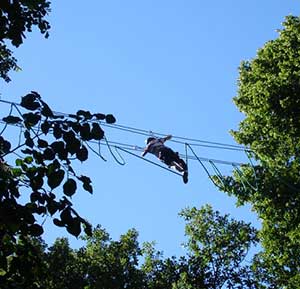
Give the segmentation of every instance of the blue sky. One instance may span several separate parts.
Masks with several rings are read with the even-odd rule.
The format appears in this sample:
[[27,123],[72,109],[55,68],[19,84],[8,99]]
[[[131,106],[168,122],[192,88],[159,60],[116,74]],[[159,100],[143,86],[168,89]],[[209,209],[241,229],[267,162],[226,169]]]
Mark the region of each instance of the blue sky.
[[[232,100],[237,90],[238,68],[240,61],[254,57],[257,50],[267,41],[277,37],[276,29],[280,28],[285,15],[299,15],[299,2],[290,0],[240,1],[173,1],[113,1],[94,1],[83,2],[53,1],[49,20],[52,26],[48,41],[36,32],[29,35],[24,44],[15,52],[23,71],[11,74],[13,81],[8,84],[0,82],[3,99],[19,102],[21,96],[32,90],[38,91],[55,111],[74,112],[80,109],[114,114],[119,124],[157,132],[223,143],[235,144],[229,133],[229,129],[236,129],[243,116],[239,113]],[[78,165],[78,170],[92,177],[95,192],[92,196],[82,190],[73,199],[76,209],[95,225],[100,223],[114,238],[134,227],[140,232],[140,242],[156,240],[158,249],[165,251],[165,255],[177,255],[184,254],[181,244],[184,240],[184,224],[178,215],[182,208],[194,206],[199,207],[209,202],[215,209],[259,226],[256,216],[247,207],[235,208],[235,200],[218,191],[197,162],[190,162],[190,182],[185,186],[180,178],[134,157],[124,155],[127,165],[119,166],[104,148],[103,153],[109,161],[105,162],[95,156],[82,165]],[[247,161],[242,153],[201,148],[197,148],[198,156],[233,161]],[[109,129],[105,132],[110,140],[144,146],[144,137]],[[50,244],[56,237],[66,235],[63,230],[54,228],[48,218],[46,225],[48,230],[44,237]],[[184,147],[170,143],[177,151],[184,152]],[[70,235],[71,245],[80,246],[79,242]],[[229,172],[231,167],[219,167],[224,172]]]

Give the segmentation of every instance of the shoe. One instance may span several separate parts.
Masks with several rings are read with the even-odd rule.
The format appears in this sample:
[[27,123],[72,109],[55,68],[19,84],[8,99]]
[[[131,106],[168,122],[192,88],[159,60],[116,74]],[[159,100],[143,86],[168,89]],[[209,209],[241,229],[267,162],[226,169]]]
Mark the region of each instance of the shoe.
[[184,171],[183,176],[183,180],[184,184],[188,183],[188,172],[186,171]]

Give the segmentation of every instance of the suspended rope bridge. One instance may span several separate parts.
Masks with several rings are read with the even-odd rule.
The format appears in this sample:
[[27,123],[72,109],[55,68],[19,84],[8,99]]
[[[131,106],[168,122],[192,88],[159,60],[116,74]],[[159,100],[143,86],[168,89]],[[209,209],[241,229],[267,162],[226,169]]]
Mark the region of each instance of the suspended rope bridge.
[[[254,152],[247,148],[239,145],[235,145],[198,139],[173,135],[170,141],[184,147],[185,153],[179,153],[180,157],[185,159],[187,164],[190,161],[198,161],[201,166],[213,183],[220,188],[220,185],[215,180],[209,171],[208,166],[212,168],[215,175],[222,185],[223,180],[223,176],[217,165],[226,165],[232,167],[238,174],[242,174],[240,167],[244,165],[251,165],[255,174],[253,163],[252,163],[250,155]],[[166,166],[141,156],[141,154],[145,148],[134,144],[108,140],[106,133],[102,140],[98,141],[89,140],[84,142],[89,149],[103,160],[108,161],[101,153],[101,147],[104,146],[107,148],[114,159],[119,165],[125,165],[126,163],[122,153],[125,153],[166,170],[170,172],[182,176],[179,172],[173,170]],[[231,151],[244,152],[247,157],[248,161],[247,163],[237,162],[198,156],[193,148],[198,147]],[[128,126],[119,124],[109,124],[101,120],[97,120],[100,125],[107,128],[116,130],[131,134],[140,135],[144,137],[148,137],[152,136],[159,137],[165,137],[166,134]],[[20,104],[0,99],[0,103],[2,103],[10,106],[8,116],[12,115],[14,109],[16,109],[19,115],[22,116],[20,109],[21,105]],[[20,128],[19,143],[24,126],[22,123],[12,124],[12,125]],[[0,135],[1,136],[9,125],[1,119],[0,121],[3,125]],[[63,117],[69,117],[70,114],[59,112],[53,112],[57,115]],[[257,188],[251,184],[248,184],[253,189]],[[39,128],[33,128],[38,132]],[[95,122],[96,120],[91,120]]]

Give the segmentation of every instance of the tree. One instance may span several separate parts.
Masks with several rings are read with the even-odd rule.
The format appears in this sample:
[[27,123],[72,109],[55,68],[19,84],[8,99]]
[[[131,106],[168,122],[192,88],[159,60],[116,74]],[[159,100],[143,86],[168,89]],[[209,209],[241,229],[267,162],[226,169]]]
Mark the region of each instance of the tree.
[[156,250],[153,243],[146,242],[141,249],[137,239],[138,233],[133,228],[123,235],[116,241],[112,240],[107,232],[98,225],[93,231],[91,235],[86,235],[81,238],[86,242],[84,246],[77,250],[71,249],[66,238],[57,239],[53,245],[39,255],[43,269],[34,282],[42,288],[59,289],[66,288],[107,289],[111,288],[152,289],[207,288],[211,289],[222,288],[259,288],[256,283],[248,265],[244,264],[244,260],[250,247],[257,242],[256,230],[246,223],[229,219],[228,215],[222,216],[218,211],[214,212],[210,206],[205,206],[199,210],[195,208],[183,210],[182,215],[187,222],[186,231],[188,238],[187,248],[188,252],[187,256],[164,258],[162,253]]
[[[37,92],[32,92],[23,97],[19,108],[15,103],[10,105],[18,112],[18,116],[10,114],[2,119],[6,124],[1,133],[5,132],[6,125],[17,125],[23,127],[23,137],[18,145],[13,146],[10,142],[0,135],[0,151],[1,163],[0,170],[1,174],[0,181],[0,247],[1,251],[0,260],[1,275],[5,278],[11,274],[10,270],[21,270],[23,265],[16,260],[23,258],[23,251],[19,249],[19,240],[23,241],[27,238],[41,236],[44,228],[38,222],[37,216],[51,216],[55,225],[61,227],[65,227],[68,232],[77,237],[83,228],[86,234],[91,234],[91,225],[74,210],[72,206],[71,198],[79,189],[77,183],[81,183],[83,189],[91,194],[93,190],[90,178],[86,176],[77,174],[71,165],[76,161],[85,162],[88,158],[89,141],[99,142],[104,136],[104,132],[100,126],[99,121],[104,120],[109,123],[113,123],[115,119],[111,114],[106,115],[99,113],[93,114],[88,111],[79,110],[76,114],[63,115],[54,113]],[[15,161],[15,165],[10,165],[4,161],[7,156],[18,151],[18,157]],[[19,268],[10,265],[14,262],[19,264]],[[26,109],[23,114],[21,108]]]
[[47,252],[45,252],[45,261],[47,268],[47,273],[42,283],[44,288],[53,289],[63,289],[67,288],[78,289],[84,288],[87,284],[86,279],[86,275],[87,273],[84,261],[86,257],[80,254],[80,250],[78,251],[71,249],[67,238],[58,238],[51,247],[48,248]]
[[33,27],[37,26],[41,33],[47,38],[49,35],[50,24],[45,20],[45,16],[50,12],[50,2],[45,0],[38,0],[34,1],[30,0],[16,1],[6,0],[2,0],[0,4],[0,77],[7,81],[7,82],[11,80],[8,75],[9,70],[17,70],[18,68],[16,60],[12,55],[12,51],[7,46],[7,42],[10,42],[13,46],[17,47],[22,44],[27,32],[31,32]]
[[0,280],[1,288],[5,289],[14,288],[41,288],[40,286],[47,275],[47,269],[45,255],[46,244],[39,238],[24,236],[20,236],[15,244],[13,244],[5,239],[1,241],[5,243],[1,247],[1,263],[3,263],[4,258],[3,258],[9,249],[12,253],[8,256],[7,261],[9,268],[6,272],[2,270],[4,266],[1,266],[0,270]]
[[93,230],[91,235],[85,235],[81,238],[86,242],[84,246],[78,249],[70,248],[68,239],[59,237],[49,249],[40,238],[21,236],[22,242],[17,250],[23,250],[19,257],[9,261],[11,268],[1,280],[2,288],[39,288],[54,289],[73,288],[98,289],[105,288],[158,289],[205,288],[209,289],[224,288],[260,288],[248,266],[244,261],[250,246],[257,243],[256,230],[246,223],[229,219],[228,215],[223,216],[217,211],[213,211],[209,205],[199,209],[194,208],[185,210],[181,213],[187,222],[186,229],[188,240],[186,247],[188,251],[187,256],[164,258],[162,253],[156,250],[153,243],[146,243],[140,248],[137,231],[133,229],[120,236],[119,240],[113,241],[107,232],[99,225]]
[[[88,158],[88,141],[92,140],[98,142],[105,136],[100,124],[102,120],[112,124],[116,119],[110,114],[106,115],[99,113],[92,114],[88,111],[79,110],[76,114],[63,115],[54,113],[37,92],[32,92],[22,97],[20,106],[12,103],[9,115],[3,117],[4,126],[0,133],[0,281],[8,288],[16,286],[31,288],[39,287],[35,282],[30,282],[31,274],[37,266],[38,262],[35,258],[35,249],[32,243],[32,238],[41,236],[43,232],[43,227],[40,223],[41,218],[51,216],[55,225],[61,227],[65,227],[69,233],[77,237],[83,228],[86,234],[91,234],[91,225],[75,211],[72,206],[71,197],[79,190],[78,183],[82,183],[82,188],[91,194],[93,190],[90,178],[76,173],[71,166],[76,161],[85,162]],[[50,1],[40,0],[35,1],[27,0],[17,1],[3,0],[0,4],[0,76],[6,81],[10,80],[8,74],[11,69],[17,69],[16,60],[7,45],[18,47],[22,44],[27,32],[31,32],[35,26],[48,38],[50,26],[45,18],[50,11]],[[17,144],[12,140],[8,140],[5,136],[5,131],[8,125],[15,125],[23,128]],[[17,111],[17,115],[13,115],[13,111]]]
[[87,242],[86,248],[80,252],[85,254],[85,260],[87,277],[87,288],[91,289],[95,288],[104,289],[117,289],[126,288],[139,289],[146,288],[144,281],[143,274],[138,267],[139,258],[141,257],[141,250],[137,240],[138,234],[136,230],[132,229],[125,234],[120,236],[120,241],[112,241],[107,232],[98,225],[94,230],[92,235],[84,238]]
[[[243,61],[240,67],[239,86],[238,94],[234,99],[236,105],[245,116],[244,120],[240,124],[238,131],[232,131],[233,135],[238,142],[248,146],[257,162],[254,169],[250,166],[244,166],[242,176],[236,172],[234,176],[225,178],[229,194],[237,197],[239,204],[250,203],[262,222],[260,237],[264,251],[257,258],[255,268],[264,268],[264,279],[268,281],[268,288],[296,288],[291,284],[299,284],[300,276],[300,179],[299,171],[300,167],[300,93],[300,17],[287,16],[277,39],[267,42],[258,52],[256,57],[250,61]],[[256,184],[250,187],[246,184]]]
[[183,210],[181,214],[187,223],[185,231],[188,238],[187,246],[189,258],[187,262],[188,269],[187,274],[181,276],[190,281],[186,283],[193,288],[225,288],[255,288],[253,275],[249,266],[245,264],[245,259],[252,245],[258,244],[257,230],[250,225],[242,221],[237,221],[229,218],[227,214],[223,216],[217,211],[213,211],[211,206],[207,205],[198,210],[194,208]]
[[185,230],[188,240],[186,245],[187,255],[177,258],[173,257],[164,259],[162,253],[155,250],[152,243],[145,243],[144,252],[145,261],[141,268],[146,274],[147,284],[148,288],[162,289],[201,288],[213,289],[222,288],[259,288],[249,265],[245,264],[245,259],[251,246],[257,244],[258,240],[257,235],[257,230],[248,224],[242,221],[237,221],[229,218],[229,215],[222,216],[219,211],[213,211],[212,206],[206,205],[199,209],[193,208],[183,210],[180,214],[186,222]]
[[42,283],[45,288],[56,289],[70,288],[101,289],[101,288],[110,289],[126,288],[139,289],[147,288],[143,278],[144,274],[138,267],[138,258],[142,256],[137,239],[137,232],[134,230],[129,230],[126,234],[122,235],[118,241],[112,241],[107,232],[98,225],[93,231],[92,235],[83,237],[87,245],[77,250],[70,249],[67,239],[57,239],[45,254],[48,273]]

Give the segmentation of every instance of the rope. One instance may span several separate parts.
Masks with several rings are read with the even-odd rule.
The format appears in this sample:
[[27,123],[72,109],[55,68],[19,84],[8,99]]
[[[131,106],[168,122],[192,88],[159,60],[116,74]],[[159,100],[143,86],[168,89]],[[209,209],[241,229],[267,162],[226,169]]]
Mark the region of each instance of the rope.
[[188,168],[188,155],[187,148],[187,144],[185,144],[185,160],[187,168]]
[[225,187],[225,185],[223,176],[220,171],[217,167],[213,161],[210,161],[210,163],[214,170],[216,175],[221,183],[222,183],[223,187],[224,189]]
[[207,174],[209,178],[215,186],[216,186],[221,190],[225,189],[223,188],[217,184],[207,169],[203,163],[199,158],[192,148],[190,144],[186,143],[188,144],[186,144],[187,146],[191,151],[197,159],[198,161],[201,165],[204,170]]
[[[247,151],[245,150],[251,151],[247,148],[242,146],[236,145],[227,144],[218,142],[214,142],[197,139],[178,136],[173,136],[172,142],[181,144],[185,144],[187,142],[195,142],[191,145],[195,146],[199,146],[212,148],[221,149],[241,151]],[[164,134],[160,133],[128,126],[117,124],[108,124],[102,121],[99,121],[100,124],[104,126],[129,132],[146,136],[151,136],[155,135],[160,136],[164,136],[167,134]],[[14,105],[18,111],[21,114],[19,110],[17,108],[17,106],[21,106],[20,104],[8,101],[2,100],[0,98],[0,102],[7,104]],[[54,113],[64,116],[70,116],[70,114],[59,112],[54,111]]]
[[[256,185],[254,189],[255,189],[256,192],[258,189],[257,183],[258,183],[257,179],[257,175],[255,170],[254,165],[252,161],[250,156],[250,152],[249,151],[246,150],[245,153],[248,158],[249,162],[250,162],[253,173],[254,174],[255,182]],[[251,153],[255,153],[253,152],[251,152]]]
[[[253,169],[256,178],[255,171],[251,160],[248,154],[252,151],[240,146],[208,141],[177,136],[173,136],[173,143],[185,144],[185,154],[184,156],[180,154],[181,157],[185,157],[186,163],[188,166],[188,160],[197,160],[205,171],[210,179],[219,189],[223,189],[213,178],[204,164],[203,161],[209,162],[212,166],[219,180],[223,185],[225,187],[221,173],[215,164],[216,163],[231,165],[235,167],[238,173],[242,175],[238,167],[244,164],[236,163],[220,160],[216,160],[199,157],[192,148],[192,145],[212,148],[232,150],[241,151],[245,151]],[[144,148],[128,144],[118,142],[108,141],[106,137],[104,137],[104,142],[99,141],[97,142],[98,148],[98,152],[87,142],[85,142],[89,149],[106,162],[106,160],[102,155],[100,151],[100,145],[102,144],[106,145],[114,160],[120,165],[125,165],[126,163],[119,151],[120,150],[164,169],[180,176],[181,174],[164,166],[140,156],[128,150],[140,151]],[[146,136],[152,135],[165,136],[165,134],[157,133],[154,132],[127,126],[114,124],[108,124],[101,121],[97,121],[102,125],[108,127]],[[10,110],[9,114],[11,116],[14,106],[21,117],[23,115],[18,107],[22,105],[11,102],[0,99],[0,102],[10,104]],[[34,132],[35,137],[39,137],[40,133],[38,129],[31,127],[30,130]],[[54,113],[64,116],[71,116],[68,114],[57,112]],[[5,121],[5,125],[0,134],[1,135],[5,130],[8,124]],[[188,148],[192,151],[193,156],[188,155]],[[20,127],[22,133],[22,125],[18,124],[10,124]],[[193,142],[192,144],[181,141],[183,140]],[[88,141],[91,143],[97,143],[94,141]],[[112,146],[115,150],[115,154],[112,150]],[[248,182],[249,186],[254,187]],[[20,135],[19,137],[19,144],[20,142]]]
[[245,178],[242,172],[237,166],[233,165],[234,168],[239,175],[242,183],[245,188],[246,191],[246,188],[245,181],[249,187],[255,191],[259,190],[258,189],[257,186],[255,187]]
[[104,158],[100,152],[100,140],[98,143],[99,145],[98,152],[91,146],[90,145],[88,142],[85,142],[85,143],[89,149],[102,159],[102,160],[106,162],[107,160]]
[[[139,146],[130,144],[112,141],[107,140],[108,144],[114,146],[119,146],[132,151],[143,151],[143,148]],[[228,161],[226,161],[218,159],[213,159],[201,157],[197,157],[200,159],[205,162],[209,162],[212,161],[215,163],[226,165],[231,165],[233,164],[237,166],[241,166],[245,164],[243,163]],[[106,141],[100,141],[100,142],[91,140],[85,143],[91,148],[91,149],[94,153],[102,158],[104,157],[99,153],[90,145],[88,145],[88,143],[100,145],[100,144],[107,146],[107,145]],[[188,156],[186,151],[185,154],[180,154],[178,155],[182,158],[186,158],[190,160],[197,160],[196,156],[189,155]],[[25,126],[19,124],[8,124],[14,126],[21,128]],[[6,124],[7,123],[1,120],[0,119],[0,123],[2,123]],[[99,148],[98,149],[100,152]]]
[[116,149],[116,151],[121,159],[121,161],[119,161],[112,151],[111,148],[111,146],[107,140],[107,139],[105,136],[104,138],[106,142],[106,144],[111,154],[116,162],[120,165],[125,165],[126,163],[124,159],[122,157]]
[[[217,142],[213,142],[196,139],[188,138],[177,136],[172,136],[172,139],[169,141],[180,144],[184,144],[187,142],[180,141],[178,140],[182,140],[194,142],[196,142],[191,145],[196,146],[198,146],[212,148],[230,150],[238,151],[242,151],[249,150],[249,149],[240,146],[221,143]],[[116,124],[108,124],[104,122],[100,122],[101,124],[102,125],[111,128],[118,129],[124,131],[141,135],[146,136],[151,136],[155,135],[160,136],[166,136],[166,134],[150,131],[125,126]]]

